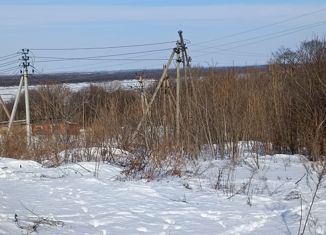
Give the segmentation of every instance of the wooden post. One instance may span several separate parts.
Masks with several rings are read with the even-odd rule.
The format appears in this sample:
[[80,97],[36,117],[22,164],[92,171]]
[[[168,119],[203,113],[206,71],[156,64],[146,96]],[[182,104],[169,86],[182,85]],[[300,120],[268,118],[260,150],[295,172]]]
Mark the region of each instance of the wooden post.
[[10,114],[1,96],[0,97],[0,103],[2,106],[8,118],[9,120],[10,118]]
[[[164,79],[163,86],[163,122],[164,136],[164,140],[166,143],[168,139],[168,135],[167,118],[167,100],[168,82],[168,73]],[[166,65],[164,65],[163,68],[164,71],[166,66]]]
[[139,76],[138,82],[139,82],[141,90],[141,104],[143,115],[145,114],[146,109],[148,105],[148,103],[145,90],[144,78],[143,80],[142,76]]
[[22,88],[24,80],[24,78],[22,75],[20,82],[16,96],[13,108],[11,114],[8,126],[8,133],[10,132],[12,125],[13,124],[17,109],[19,101],[20,95]]
[[177,74],[176,79],[176,138],[177,144],[179,144],[180,138],[180,64],[181,60],[180,55],[180,48],[178,48],[176,52],[177,57],[176,62],[176,70]]
[[166,67],[163,72],[157,86],[151,99],[146,108],[145,112],[136,129],[132,136],[132,140],[133,142],[138,133],[142,125],[145,120],[156,97],[158,92],[162,85],[167,74],[168,69],[171,64],[172,61],[176,52],[176,48],[175,50],[174,48],[170,56],[167,64]]

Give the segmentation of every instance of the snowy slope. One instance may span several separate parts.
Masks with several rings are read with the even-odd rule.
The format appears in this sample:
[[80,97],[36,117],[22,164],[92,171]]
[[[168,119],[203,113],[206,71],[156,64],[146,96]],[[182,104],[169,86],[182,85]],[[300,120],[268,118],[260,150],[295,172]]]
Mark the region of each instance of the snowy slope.
[[[95,163],[91,162],[64,165],[57,168],[45,168],[33,161],[22,161],[5,158],[0,158],[0,234],[29,234],[35,221],[41,221],[36,229],[38,234],[198,234],[297,234],[301,215],[300,196],[302,194],[303,214],[304,219],[315,185],[315,177],[310,178],[299,157],[285,155],[261,156],[259,169],[255,168],[251,159],[245,159],[232,168],[227,160],[220,160],[200,162],[194,166],[190,164],[186,174],[180,178],[168,178],[148,182],[144,180],[125,180],[120,173],[122,169],[108,164],[101,164],[98,178],[94,177]],[[326,234],[326,189],[324,184],[320,190],[312,211],[312,216],[307,233],[311,230],[315,234]]]

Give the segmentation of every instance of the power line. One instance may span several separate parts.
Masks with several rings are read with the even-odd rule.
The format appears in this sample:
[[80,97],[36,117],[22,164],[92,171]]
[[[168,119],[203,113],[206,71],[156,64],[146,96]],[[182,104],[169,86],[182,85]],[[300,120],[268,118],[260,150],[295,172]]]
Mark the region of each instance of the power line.
[[206,44],[211,42],[218,41],[240,35],[245,34],[267,28],[273,26],[281,24],[286,22],[291,21],[304,17],[318,13],[326,10],[326,8],[322,8],[322,9],[316,11],[310,12],[283,20],[279,21],[269,24],[257,27],[252,29],[246,30],[236,33],[235,33],[217,38],[209,40],[196,43],[192,43],[193,47],[195,45],[199,45]]
[[[264,38],[263,39],[250,42],[242,44],[228,48],[222,48],[220,49],[221,51],[226,50],[226,51],[228,50],[237,48],[252,44],[254,44],[272,39],[288,35],[301,31],[302,31],[308,28],[321,26],[322,25],[326,23],[326,21],[321,21],[321,22],[309,25],[298,27],[295,28],[290,31],[289,30],[285,30],[278,32],[278,35],[276,35]],[[205,55],[210,54],[216,53],[219,51],[210,51],[212,52],[205,53]],[[284,33],[279,33],[282,32]],[[272,34],[267,34],[270,35]]]
[[17,52],[16,54],[12,54],[4,57],[0,57],[0,61],[4,61],[12,59],[18,57],[19,55]]
[[18,75],[20,71],[18,68],[15,70],[14,69],[12,73],[9,74],[12,76]]
[[271,35],[270,37],[264,38],[263,39],[254,41],[239,45],[229,48],[227,49],[233,49],[247,45],[254,44],[252,43],[257,43],[268,40],[276,38],[281,37],[295,33],[308,29],[324,25],[325,23],[326,25],[326,21],[321,21],[321,22],[309,25],[305,25],[307,26],[303,27],[304,26],[300,27],[294,28],[289,31],[290,30],[285,30],[281,32],[283,33],[278,32],[278,35]]
[[[82,68],[88,67],[92,67],[97,66],[103,64],[105,64],[105,62],[112,61],[129,61],[126,63],[121,63],[110,65],[109,66],[109,67],[116,66],[125,65],[141,61],[166,61],[166,59],[155,59],[157,58],[141,59],[132,58],[128,59],[94,59],[82,60],[85,61],[100,61],[99,63],[95,63],[89,64],[72,66],[64,67],[60,67],[60,69],[70,69],[83,67]],[[67,60],[45,60],[43,61],[35,61],[35,63],[58,62],[63,62]],[[108,66],[104,66],[107,67],[108,67]],[[54,69],[49,69],[52,70]],[[33,68],[35,68],[34,66]]]
[[[289,29],[283,30],[276,32],[266,34],[249,38],[221,44],[213,46],[207,47],[201,49],[193,50],[193,52],[205,50],[210,49],[218,48],[222,46],[225,46],[235,44],[240,42],[244,42],[248,41],[250,42],[248,43],[243,44],[228,48],[222,48],[219,50],[224,50],[226,51],[246,45],[263,41],[287,35],[301,31],[306,29],[320,26],[326,24],[326,21],[320,21],[312,24],[308,24]],[[262,38],[261,40],[258,40],[251,42],[250,41],[257,39],[259,39]],[[208,53],[211,54],[211,52]]]
[[15,64],[17,64],[18,60],[13,60],[11,61],[10,61],[0,64],[0,67],[4,67],[9,66]]
[[124,45],[114,46],[96,47],[89,47],[71,48],[31,48],[31,50],[38,51],[65,51],[84,50],[97,50],[114,49],[123,48],[140,47],[151,46],[167,44],[174,43],[177,41],[166,41],[164,42],[151,43],[141,44],[136,44]]
[[[150,58],[146,58],[142,59],[138,58],[139,59],[133,58],[124,58],[106,59],[89,59],[81,58],[77,59],[76,57],[76,60],[91,61],[166,61],[166,59]],[[65,59],[54,59],[50,60],[39,60],[41,61],[35,60],[35,63],[39,63],[54,62],[61,62],[68,61]]]
[[[51,68],[50,71],[56,70],[59,69],[66,69],[81,68],[98,66],[100,65],[105,65],[105,66],[106,67],[119,66],[124,65],[133,64],[138,61],[131,61],[123,63],[114,64],[106,65],[105,64],[112,61],[113,60],[105,60],[98,62],[94,63],[80,64],[71,66],[67,66],[63,67],[62,66],[55,68]],[[139,55],[127,58],[125,59],[143,59],[144,57],[148,58],[146,57],[153,55],[158,54],[157,52],[153,52],[147,54]],[[166,60],[165,58],[164,61]],[[48,69],[47,71],[49,71]]]
[[7,58],[5,57],[10,57],[14,55],[18,55],[20,53],[16,52],[14,53],[12,53],[4,56],[0,56],[0,59]]
[[[71,69],[81,68],[79,67],[86,68],[84,67],[93,68],[95,67],[98,68],[99,64],[101,69],[102,67],[103,69],[107,68],[111,67],[110,68],[114,67],[127,65],[134,64],[138,61],[130,61],[128,62],[121,63],[109,64],[110,65],[103,64],[103,62],[89,64],[85,65],[69,66],[63,67],[51,68],[46,70],[47,72],[51,71],[55,71],[59,69],[64,69],[66,71],[67,68],[70,71],[74,71]],[[106,60],[104,63],[107,62]],[[39,73],[40,75],[40,72]]]
[[5,73],[13,71],[15,68],[15,70],[19,69],[19,66],[15,66],[13,67],[1,70],[0,69],[0,73]]
[[[36,56],[32,59],[41,59],[34,62],[43,63],[51,62],[74,61],[117,61],[150,61],[155,60],[160,61],[166,59],[153,58],[155,59],[144,58],[146,59],[132,58],[121,58],[111,59],[108,57],[116,57],[129,55],[146,54],[146,53],[164,51],[171,50],[172,48],[162,49],[143,51],[131,52],[115,54],[103,55],[98,55],[83,57],[82,55],[79,57],[64,57]],[[321,21],[316,23],[298,26],[294,28],[266,34],[249,38],[221,44],[205,47],[201,50],[217,48],[222,46],[235,45],[229,48],[220,48],[220,51],[226,51],[246,45],[263,41],[275,38],[294,33],[300,31],[304,30],[308,27],[316,27],[321,25],[325,23],[326,21]],[[89,50],[100,50],[120,48],[124,48],[141,47],[159,45],[171,43],[176,41],[170,41],[166,42],[162,42],[142,44],[133,44],[116,46],[94,47],[83,47],[61,48],[33,48],[30,50],[39,51],[66,51]],[[233,34],[219,38],[193,44],[191,45],[200,45],[220,40],[226,38],[251,32],[276,25],[289,21],[303,17],[321,12],[326,10],[326,7],[317,11],[311,12],[290,18],[270,24],[262,26],[252,29]],[[209,52],[204,54],[211,54],[216,52],[209,51]],[[244,44],[236,45],[242,42],[248,42]],[[200,51],[198,50],[194,50],[193,52]]]
[[258,57],[265,57],[269,55],[267,54],[259,53],[255,53],[247,52],[249,53],[243,52],[237,52],[230,50],[221,50],[219,53],[221,54],[233,56],[240,57],[253,57],[257,58]]
[[168,48],[166,49],[160,49],[144,51],[133,52],[125,53],[113,54],[107,55],[103,55],[84,57],[55,57],[39,56],[35,56],[35,59],[44,59],[61,60],[88,60],[104,58],[121,56],[130,55],[140,54],[144,54],[154,52],[167,51],[172,49],[173,48]]
[[[264,53],[257,53],[250,51],[240,51],[229,49],[220,49],[220,53],[223,54],[238,56],[253,57],[263,57],[268,55]],[[200,50],[190,50],[191,53],[199,51],[202,51],[206,49],[202,49]]]

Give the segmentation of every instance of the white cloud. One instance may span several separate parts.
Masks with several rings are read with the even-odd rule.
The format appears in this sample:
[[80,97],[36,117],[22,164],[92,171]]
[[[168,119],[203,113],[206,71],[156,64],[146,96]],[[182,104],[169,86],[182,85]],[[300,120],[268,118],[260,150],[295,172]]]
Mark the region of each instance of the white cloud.
[[42,5],[32,6],[7,6],[0,6],[0,25],[8,25],[41,24],[62,23],[102,22],[125,21],[157,21],[161,22],[168,21],[176,21],[180,20],[193,21],[204,20],[208,21],[223,20],[253,20],[257,19],[272,20],[291,17],[320,9],[320,6],[286,5],[224,5],[202,6],[191,6],[179,7],[175,6],[153,7],[108,6],[71,6],[58,5],[46,6]]

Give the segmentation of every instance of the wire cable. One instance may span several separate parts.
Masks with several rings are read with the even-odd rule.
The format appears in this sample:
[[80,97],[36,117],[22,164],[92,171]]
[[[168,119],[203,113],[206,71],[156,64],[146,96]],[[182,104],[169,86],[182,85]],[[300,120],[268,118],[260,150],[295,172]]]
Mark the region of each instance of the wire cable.
[[19,66],[16,66],[2,70],[0,70],[0,73],[5,73],[10,72],[15,69],[15,70],[19,69]]
[[14,53],[12,53],[8,55],[2,56],[0,56],[0,60],[1,59],[9,57],[16,55],[16,56],[20,54],[17,52]]
[[[210,49],[218,48],[222,46],[225,46],[235,44],[240,42],[244,42],[249,41],[249,45],[250,44],[252,43],[250,41],[261,38],[261,40],[257,40],[253,42],[254,43],[271,39],[290,34],[305,30],[308,28],[311,28],[320,26],[326,24],[326,21],[320,21],[318,22],[301,26],[298,26],[294,28],[278,31],[279,32],[270,33],[262,35],[249,38],[221,44],[213,46],[206,47],[201,49],[193,50],[193,52],[195,52]],[[244,45],[248,45],[247,43],[245,44],[241,44],[241,45],[228,48],[222,48],[219,50],[225,50],[225,51],[236,48],[241,47]]]
[[32,48],[29,50],[40,51],[65,51],[84,50],[96,50],[115,49],[123,48],[142,47],[159,45],[174,43],[177,41],[166,41],[164,42],[151,43],[141,44],[133,44],[127,45],[113,46],[97,47],[93,47],[67,48]]
[[14,61],[10,61],[0,64],[0,67],[4,67],[9,66],[15,64],[16,64],[20,61],[16,60],[12,60]]
[[35,56],[35,59],[45,59],[62,60],[88,60],[104,58],[121,56],[130,55],[140,54],[144,54],[154,52],[166,51],[174,49],[172,48],[168,48],[166,49],[162,49],[143,51],[133,52],[125,53],[113,54],[107,55],[103,55],[84,57],[55,57],[39,56]]
[[[84,65],[76,66],[69,66],[57,68],[53,68],[47,69],[47,72],[52,71],[57,71],[59,69],[63,69],[71,71],[74,71],[70,69],[75,69],[79,67],[86,68],[84,67],[93,68],[96,66],[98,68],[99,64],[103,69],[110,68],[120,66],[128,65],[136,63],[138,61],[128,61],[130,62],[118,63],[112,64],[106,65],[108,64],[103,64],[103,62],[96,63]],[[97,68],[96,70],[98,70]],[[65,72],[67,72],[66,70]]]
[[[227,48],[224,48],[218,49],[222,51],[226,50],[226,51],[237,48],[245,46],[252,44],[254,44],[269,40],[288,35],[301,31],[305,30],[308,28],[322,26],[320,25],[326,24],[326,21],[323,21],[313,25],[308,25],[308,27],[303,27],[292,29],[291,31],[287,30],[281,31],[284,33],[268,37],[258,40],[249,42],[231,47]],[[217,53],[219,51],[211,51],[211,52],[200,54],[198,55],[204,55]]]
[[240,35],[245,34],[252,32],[259,31],[259,30],[271,27],[277,25],[287,22],[291,21],[318,13],[322,12],[326,10],[326,8],[323,8],[316,11],[309,12],[304,14],[289,18],[279,21],[273,23],[260,26],[256,28],[246,30],[236,33],[235,33],[217,38],[209,40],[196,43],[192,43],[192,46],[206,44],[211,42],[218,41]]
[[19,56],[18,52],[17,54],[14,54],[6,57],[2,57],[2,59],[0,59],[0,61],[5,61],[15,58]]
[[[62,69],[84,68],[89,67],[99,66],[104,65],[108,68],[107,64],[110,63],[109,67],[116,66],[124,65],[133,64],[138,61],[130,61],[125,63],[111,64],[112,60],[104,60],[94,63],[88,63],[86,64],[84,63],[71,66],[66,66],[62,67],[62,66],[54,68],[51,68],[50,71],[52,71]],[[142,59],[145,57],[151,56],[154,55],[160,54],[162,53],[153,52],[151,53],[141,55],[133,56],[126,59]],[[166,58],[163,60],[165,61],[168,59]],[[51,62],[50,60],[49,62]],[[49,71],[48,69],[47,71]]]
[[13,76],[18,75],[20,71],[18,67],[17,69],[13,71],[10,75]]
[[[122,59],[118,58],[114,59],[96,59],[89,59],[81,58],[77,60],[98,61],[166,61],[167,59],[150,58],[138,59],[128,58]],[[61,62],[68,61],[65,59],[54,59],[50,60],[35,60],[35,63],[39,63],[54,62]]]

